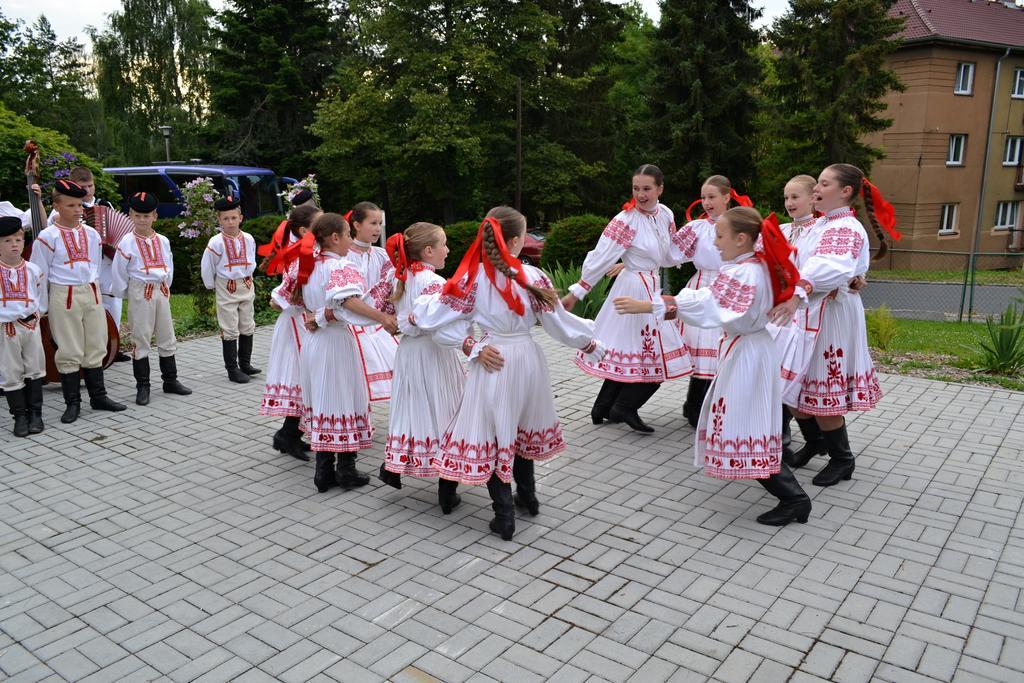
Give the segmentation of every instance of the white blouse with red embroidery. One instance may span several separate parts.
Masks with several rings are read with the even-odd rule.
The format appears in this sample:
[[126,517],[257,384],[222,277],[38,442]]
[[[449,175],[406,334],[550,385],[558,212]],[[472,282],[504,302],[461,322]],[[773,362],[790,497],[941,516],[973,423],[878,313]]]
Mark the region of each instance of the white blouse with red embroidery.
[[237,236],[231,238],[219,232],[210,239],[201,261],[201,274],[206,289],[214,289],[216,278],[235,280],[251,277],[256,267],[256,247],[254,238],[241,230]]
[[165,236],[158,234],[146,237],[133,232],[120,240],[113,260],[112,275],[112,293],[116,296],[123,298],[127,295],[129,280],[136,280],[153,284],[164,284],[169,288],[173,279],[173,260],[169,241]]
[[324,250],[316,257],[314,267],[308,281],[302,288],[302,298],[307,309],[314,312],[316,321],[319,327],[337,324],[364,326],[377,325],[375,321],[352,312],[343,305],[348,299],[358,297],[372,307],[363,279],[358,270],[346,257]]
[[0,324],[17,321],[37,313],[42,315],[48,312],[48,294],[43,271],[35,264],[23,260],[20,265],[13,267],[0,263]]
[[701,218],[689,222],[677,231],[673,237],[673,244],[687,261],[691,261],[698,270],[714,272],[721,268],[722,262],[721,254],[714,243],[716,235],[716,219],[708,218]]
[[856,276],[866,274],[870,265],[870,254],[867,234],[852,208],[845,207],[830,211],[815,224],[800,241],[797,262],[801,278],[797,290],[813,295],[824,296],[837,289],[847,291],[849,281]]
[[393,290],[394,267],[386,251],[381,247],[363,243],[355,242],[350,248],[347,258],[360,272],[364,280],[374,308],[386,313],[395,314],[394,304],[390,300]]
[[[446,280],[435,272],[434,266],[423,263],[424,269],[414,273],[409,270],[401,298],[395,303],[396,313],[399,329],[403,335],[410,337],[420,336],[427,333],[409,319],[412,315],[415,302],[422,296],[440,295]],[[432,340],[442,347],[461,348],[465,351],[470,350],[475,343],[471,335],[472,323],[469,319],[442,327],[433,333]]]
[[44,229],[34,238],[31,261],[41,269],[46,279],[50,284],[74,286],[98,282],[100,274],[101,246],[99,233],[89,226],[82,224],[75,228],[69,228],[54,224]]

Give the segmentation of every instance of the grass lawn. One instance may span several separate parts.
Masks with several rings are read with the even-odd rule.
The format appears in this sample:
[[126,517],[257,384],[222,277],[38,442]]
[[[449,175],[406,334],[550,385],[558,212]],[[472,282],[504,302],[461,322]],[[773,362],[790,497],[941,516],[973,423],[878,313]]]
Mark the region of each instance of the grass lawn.
[[[872,280],[935,282],[963,284],[964,278],[964,270],[920,270],[900,269],[884,270],[871,268],[868,277]],[[1024,286],[1024,270],[977,270],[975,280],[976,284],[993,285],[1007,285]]]

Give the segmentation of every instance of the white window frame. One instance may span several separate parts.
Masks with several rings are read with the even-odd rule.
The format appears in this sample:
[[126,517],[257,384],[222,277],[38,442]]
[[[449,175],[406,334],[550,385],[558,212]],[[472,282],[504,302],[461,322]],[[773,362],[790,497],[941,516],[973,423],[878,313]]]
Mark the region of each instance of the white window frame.
[[[972,96],[973,92],[974,78],[976,66],[975,62],[959,62],[957,66],[953,91],[955,95],[968,96]],[[963,80],[967,81],[965,86],[961,87]]]
[[1003,166],[1016,166],[1020,163],[1021,159],[1024,154],[1024,136],[1007,136],[1004,152]]
[[1014,72],[1014,79],[1012,85],[1011,97],[1015,99],[1024,99],[1024,68],[1016,68]]
[[997,201],[994,230],[1003,231],[1015,229],[1019,215],[1021,201]]
[[958,214],[958,204],[953,203],[949,204],[943,204],[940,208],[940,216],[938,234],[942,236],[958,234],[957,222]]
[[[946,166],[963,166],[965,154],[967,138],[967,134],[950,134],[946,161]],[[959,143],[959,148],[957,151],[957,143]],[[956,153],[958,150],[959,154]]]

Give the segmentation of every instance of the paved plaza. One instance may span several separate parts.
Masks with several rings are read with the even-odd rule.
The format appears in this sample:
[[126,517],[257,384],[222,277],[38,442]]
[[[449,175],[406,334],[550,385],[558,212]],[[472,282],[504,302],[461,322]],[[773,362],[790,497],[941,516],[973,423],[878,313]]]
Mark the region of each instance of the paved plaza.
[[[850,420],[851,442],[858,456],[855,480],[822,490],[808,483],[824,459],[797,473],[815,502],[810,523],[777,529],[757,525],[753,517],[775,504],[758,484],[712,480],[692,466],[692,431],[680,418],[686,380],[663,387],[643,412],[658,433],[644,437],[617,425],[591,426],[588,410],[599,383],[574,368],[570,351],[539,335],[549,357],[556,400],[570,449],[537,471],[542,510],[538,518],[518,517],[515,540],[505,543],[486,529],[491,513],[485,487],[462,487],[463,505],[446,517],[437,508],[434,482],[408,479],[400,492],[373,481],[361,491],[315,493],[312,466],[276,453],[269,446],[278,421],[255,416],[263,384],[230,385],[222,367],[219,339],[206,337],[179,345],[179,369],[194,396],[170,399],[155,388],[151,405],[116,414],[89,411],[73,426],[60,425],[60,389],[45,389],[44,434],[15,440],[5,413],[0,447],[0,678],[12,681],[542,681],[952,681],[1024,681],[1024,393],[893,376],[882,377],[886,396],[878,409]],[[359,456],[362,471],[377,471],[388,420],[386,404],[375,411],[376,449]],[[107,371],[110,395],[126,402],[135,396],[129,363]],[[256,364],[266,361],[270,329],[257,332]]]

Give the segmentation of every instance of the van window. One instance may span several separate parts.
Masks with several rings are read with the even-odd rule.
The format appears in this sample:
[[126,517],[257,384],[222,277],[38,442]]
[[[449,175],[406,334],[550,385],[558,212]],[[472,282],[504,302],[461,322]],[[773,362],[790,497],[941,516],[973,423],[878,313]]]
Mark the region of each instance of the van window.
[[281,212],[280,199],[277,195],[278,191],[277,177],[271,175],[241,175],[237,176],[230,176],[229,180],[235,185],[241,197],[243,214],[248,217],[253,217],[265,214],[275,214]]
[[193,172],[176,172],[170,171],[166,174],[175,184],[179,191],[188,183],[200,177],[207,177],[211,179],[216,190],[224,195],[226,190],[229,187],[223,175],[215,174],[201,174]]
[[175,203],[177,199],[161,175],[157,174],[143,174],[137,175],[129,174],[124,176],[124,191],[123,196],[127,198],[139,192],[146,192],[155,195],[160,203]]

